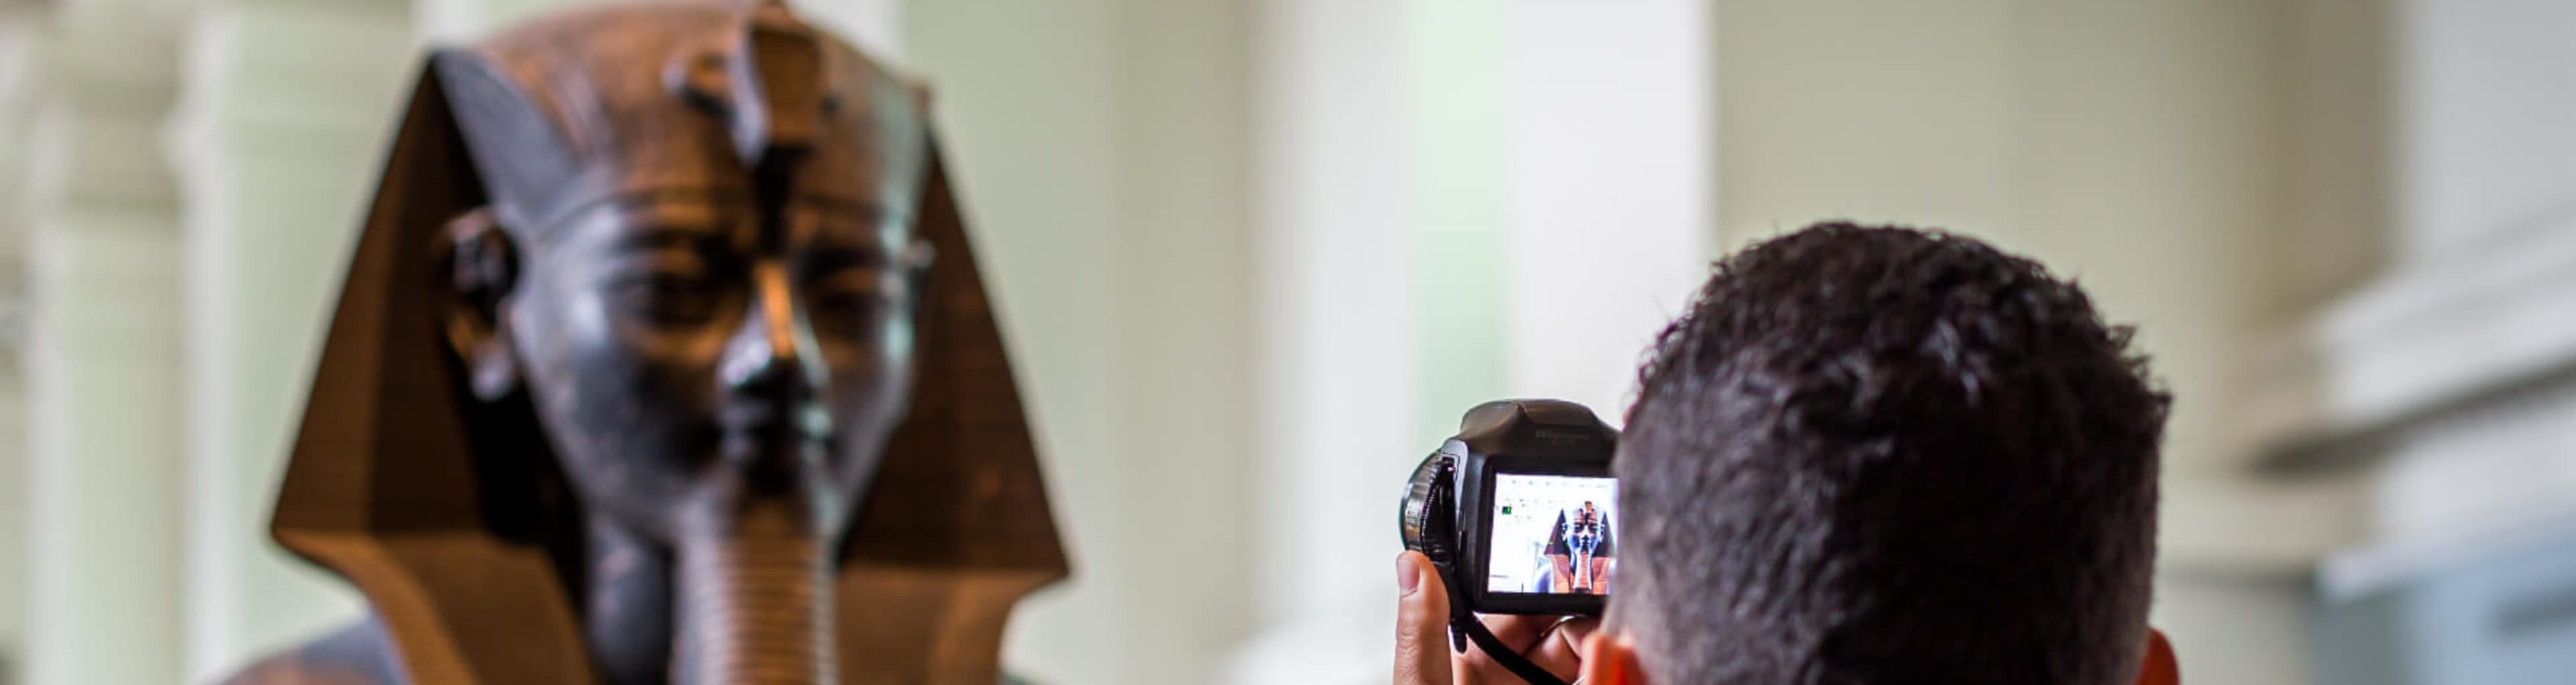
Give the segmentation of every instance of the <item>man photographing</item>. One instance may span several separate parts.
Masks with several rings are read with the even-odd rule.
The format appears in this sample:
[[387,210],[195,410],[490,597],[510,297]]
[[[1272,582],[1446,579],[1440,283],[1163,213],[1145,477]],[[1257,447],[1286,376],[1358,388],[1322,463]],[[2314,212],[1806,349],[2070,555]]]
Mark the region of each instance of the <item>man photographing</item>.
[[[2159,446],[2169,398],[2154,385],[2126,327],[2105,326],[2082,291],[2032,263],[1966,237],[1836,223],[1781,236],[1724,259],[1686,314],[1664,331],[1644,369],[1617,456],[1620,557],[1606,624],[1525,615],[1484,617],[1497,637],[1555,675],[1593,685],[1923,683],[2111,685],[2175,682],[2172,656],[2146,622],[2154,548]],[[1407,685],[1519,682],[1477,649],[1451,653],[1446,592],[1427,559],[1410,551],[1398,559],[1400,602],[1395,683]]]

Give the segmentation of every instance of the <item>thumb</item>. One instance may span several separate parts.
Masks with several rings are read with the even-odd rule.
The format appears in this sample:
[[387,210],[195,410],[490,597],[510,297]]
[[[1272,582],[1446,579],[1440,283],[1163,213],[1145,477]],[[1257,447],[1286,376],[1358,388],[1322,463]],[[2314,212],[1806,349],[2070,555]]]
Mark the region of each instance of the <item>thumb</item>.
[[1399,599],[1394,685],[1449,685],[1452,681],[1448,630],[1449,608],[1444,585],[1429,559],[1418,552],[1406,551],[1397,560]]

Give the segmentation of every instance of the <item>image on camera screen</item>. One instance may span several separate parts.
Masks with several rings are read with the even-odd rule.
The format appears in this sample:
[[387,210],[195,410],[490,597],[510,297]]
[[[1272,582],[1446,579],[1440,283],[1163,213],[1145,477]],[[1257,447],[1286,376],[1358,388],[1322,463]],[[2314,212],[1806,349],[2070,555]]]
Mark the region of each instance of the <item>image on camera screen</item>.
[[1613,531],[1616,485],[1614,478],[1498,473],[1495,477],[1488,569],[1488,592],[1539,594],[1609,594],[1615,562]]

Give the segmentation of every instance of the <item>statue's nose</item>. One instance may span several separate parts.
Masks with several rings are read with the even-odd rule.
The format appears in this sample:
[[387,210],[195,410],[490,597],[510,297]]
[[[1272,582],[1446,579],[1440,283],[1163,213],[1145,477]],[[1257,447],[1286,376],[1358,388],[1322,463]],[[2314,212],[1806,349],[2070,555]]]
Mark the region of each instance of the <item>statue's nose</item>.
[[814,345],[800,305],[781,265],[766,261],[753,269],[752,307],[729,342],[719,373],[726,387],[732,392],[783,402],[794,402],[820,382]]

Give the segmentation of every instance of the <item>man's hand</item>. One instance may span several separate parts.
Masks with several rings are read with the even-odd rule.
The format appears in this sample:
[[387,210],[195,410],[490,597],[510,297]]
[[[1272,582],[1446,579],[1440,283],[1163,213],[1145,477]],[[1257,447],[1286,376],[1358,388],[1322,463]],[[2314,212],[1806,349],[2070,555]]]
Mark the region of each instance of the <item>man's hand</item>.
[[[1514,685],[1522,682],[1471,643],[1466,654],[1452,654],[1448,628],[1449,606],[1445,587],[1429,559],[1409,550],[1398,558],[1399,611],[1393,685]],[[1520,646],[1524,657],[1569,683],[1577,677],[1583,660],[1580,647],[1598,624],[1593,618],[1566,620],[1551,616],[1479,616],[1503,644]]]

